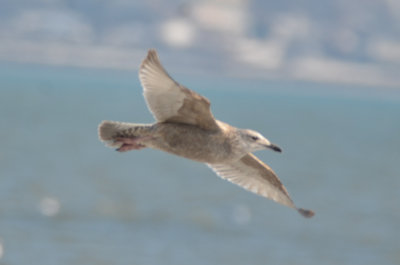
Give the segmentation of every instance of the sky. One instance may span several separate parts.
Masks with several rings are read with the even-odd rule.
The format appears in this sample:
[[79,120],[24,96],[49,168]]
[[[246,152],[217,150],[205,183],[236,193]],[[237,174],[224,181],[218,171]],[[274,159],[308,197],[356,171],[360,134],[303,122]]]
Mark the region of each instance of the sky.
[[36,63],[53,65],[136,70],[149,48],[156,48],[164,64],[175,72],[208,75],[218,75],[250,78],[296,80],[381,87],[400,88],[400,0],[339,0],[335,1],[321,0],[278,1],[268,0],[172,0],[168,1],[156,0],[143,1],[125,0],[108,1],[104,0],[2,0],[0,12],[0,62]]

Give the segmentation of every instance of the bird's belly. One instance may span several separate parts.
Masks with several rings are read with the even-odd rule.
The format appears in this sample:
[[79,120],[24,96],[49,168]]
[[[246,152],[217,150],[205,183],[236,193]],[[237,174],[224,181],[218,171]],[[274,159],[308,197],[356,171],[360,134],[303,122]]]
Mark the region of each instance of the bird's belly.
[[231,159],[232,155],[232,148],[229,139],[223,136],[221,132],[210,132],[194,126],[177,124],[165,124],[156,126],[156,136],[149,147],[157,149],[193,160],[205,163],[220,163]]

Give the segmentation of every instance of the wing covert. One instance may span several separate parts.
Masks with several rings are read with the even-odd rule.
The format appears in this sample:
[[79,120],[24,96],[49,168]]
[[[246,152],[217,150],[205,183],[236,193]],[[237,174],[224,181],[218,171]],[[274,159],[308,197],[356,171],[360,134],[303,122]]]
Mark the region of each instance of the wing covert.
[[210,109],[210,103],[208,99],[189,89],[181,85],[170,77],[161,64],[155,49],[150,49],[146,57],[140,67],[139,74],[139,78],[143,87],[143,92],[148,108],[158,122],[171,122],[182,123],[199,126],[204,129],[210,130],[219,129]]

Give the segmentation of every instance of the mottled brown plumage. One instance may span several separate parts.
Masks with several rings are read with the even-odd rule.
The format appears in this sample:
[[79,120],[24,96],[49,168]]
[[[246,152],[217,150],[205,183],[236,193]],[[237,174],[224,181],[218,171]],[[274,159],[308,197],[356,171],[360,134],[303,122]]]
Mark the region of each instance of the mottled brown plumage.
[[148,107],[157,121],[153,124],[138,124],[109,121],[103,121],[99,126],[99,138],[109,146],[114,147],[121,152],[132,150],[137,150],[147,147],[160,150],[200,162],[205,163],[221,177],[250,191],[297,210],[305,217],[310,217],[314,215],[313,211],[296,208],[287,191],[271,168],[264,163],[251,153],[258,150],[269,148],[280,152],[280,148],[273,144],[259,133],[248,129],[240,129],[215,119],[211,112],[209,100],[193,91],[179,84],[170,77],[161,64],[155,50],[149,50],[148,54],[140,66],[139,76],[143,89],[143,93]]

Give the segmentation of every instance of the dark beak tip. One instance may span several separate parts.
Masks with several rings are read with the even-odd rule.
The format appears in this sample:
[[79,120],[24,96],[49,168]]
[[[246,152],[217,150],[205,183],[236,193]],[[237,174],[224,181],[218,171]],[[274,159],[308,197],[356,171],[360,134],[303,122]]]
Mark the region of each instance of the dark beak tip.
[[271,144],[270,148],[275,151],[278,152],[280,152],[281,154],[282,150],[279,146]]

